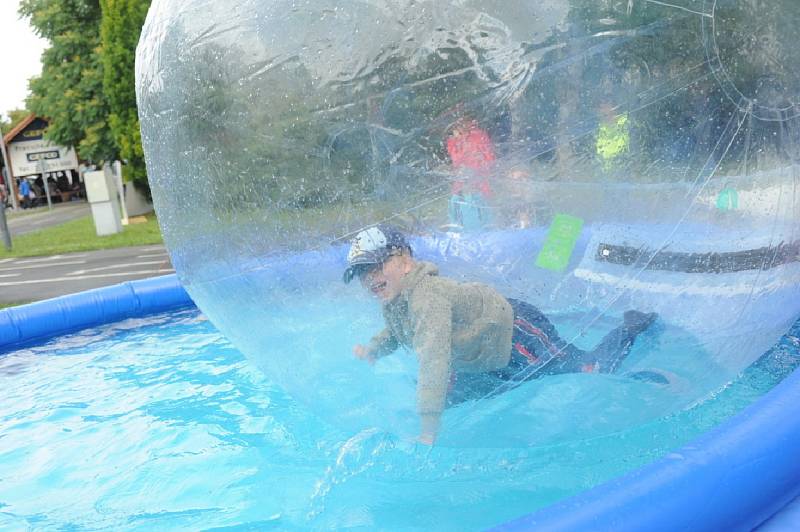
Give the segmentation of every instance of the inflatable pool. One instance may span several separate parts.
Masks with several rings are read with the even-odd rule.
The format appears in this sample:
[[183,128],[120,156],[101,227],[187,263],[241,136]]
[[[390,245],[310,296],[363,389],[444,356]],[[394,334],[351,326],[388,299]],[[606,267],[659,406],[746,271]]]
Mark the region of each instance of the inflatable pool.
[[[794,367],[793,325],[800,314],[798,195],[800,128],[800,56],[796,49],[800,4],[793,0],[709,0],[702,2],[604,2],[560,0],[549,2],[337,1],[153,0],[137,49],[136,94],[148,176],[161,229],[181,284],[199,310],[278,394],[302,412],[307,436],[339,443],[277,448],[278,454],[302,448],[301,456],[330,455],[308,508],[290,493],[303,487],[288,481],[278,499],[267,501],[285,526],[304,527],[480,527],[501,523],[607,481],[655,459],[662,460],[599,489],[507,526],[619,527],[648,528],[756,526],[794,498],[794,466],[773,450],[792,435],[794,422],[775,412],[793,398],[792,376],[755,408],[686,447],[686,443],[729,416],[750,401],[724,399],[748,389],[766,392]],[[563,340],[587,352],[637,311],[658,316],[633,342],[613,373],[575,371],[533,379],[512,387],[496,383],[435,415],[441,423],[432,449],[414,447],[434,440],[424,426],[433,414],[422,400],[427,372],[405,330],[404,348],[370,365],[359,359],[360,348],[384,328],[382,304],[356,283],[342,283],[352,237],[379,224],[392,224],[409,242],[414,258],[435,263],[443,276],[531,304],[544,312]],[[36,338],[43,322],[19,317],[45,305],[4,312],[14,342]],[[217,381],[214,355],[199,347],[201,378],[180,366],[169,374],[176,382]],[[134,303],[106,303],[93,315],[141,310],[147,298],[131,285]],[[439,349],[437,362],[463,361],[464,352]],[[510,325],[504,316],[476,318],[497,329]],[[467,379],[439,371],[436,391],[446,394],[448,378]],[[58,326],[87,324],[65,311]],[[438,337],[422,319],[413,333]],[[782,370],[761,372],[778,355]],[[205,345],[209,329],[187,343]],[[696,496],[714,484],[712,501]],[[268,433],[268,441],[293,432],[288,429]],[[402,260],[383,256],[377,268]],[[170,336],[149,328],[145,338]],[[202,420],[216,408],[203,402]],[[178,425],[191,424],[192,408]],[[758,485],[757,497],[741,488]]]
[[[558,530],[626,530],[687,528],[697,530],[740,528],[751,529],[766,522],[764,530],[779,530],[797,520],[792,500],[797,496],[800,472],[790,450],[800,434],[800,426],[789,413],[800,392],[796,371],[749,407],[689,444],[671,451],[651,464],[531,515],[500,525],[500,529],[526,529],[543,527]],[[39,303],[0,311],[2,348],[7,358],[32,345],[45,343],[53,334],[63,335],[105,323],[147,316],[154,312],[191,307],[192,303],[173,275],[161,278],[134,282]],[[54,506],[44,503],[38,509],[50,518]],[[73,352],[78,345],[73,341],[63,349]],[[84,336],[80,344],[88,345],[93,336]],[[7,515],[14,515],[19,510],[13,503]],[[50,480],[50,489],[57,489],[60,481]],[[800,356],[795,345],[792,357]]]

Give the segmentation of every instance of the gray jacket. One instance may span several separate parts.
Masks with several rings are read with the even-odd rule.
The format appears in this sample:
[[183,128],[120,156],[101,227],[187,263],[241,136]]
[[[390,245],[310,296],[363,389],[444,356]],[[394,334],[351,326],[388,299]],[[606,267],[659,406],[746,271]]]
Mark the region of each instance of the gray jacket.
[[438,276],[438,268],[432,263],[419,262],[415,268],[404,277],[399,295],[382,306],[386,328],[372,339],[369,345],[370,352],[376,357],[385,356],[402,345],[415,351],[419,360],[419,371],[417,387],[417,406],[420,414],[438,414],[444,410],[451,370],[467,372],[482,372],[504,368],[510,360],[513,325],[513,311],[508,301],[493,288],[479,283],[461,283]]

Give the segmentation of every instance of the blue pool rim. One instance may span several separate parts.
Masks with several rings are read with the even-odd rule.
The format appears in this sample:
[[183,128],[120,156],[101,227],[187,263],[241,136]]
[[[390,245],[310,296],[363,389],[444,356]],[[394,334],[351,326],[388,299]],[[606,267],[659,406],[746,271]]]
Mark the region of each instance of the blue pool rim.
[[[546,508],[500,525],[496,530],[712,530],[751,529],[760,525],[786,508],[791,512],[798,506],[789,504],[800,494],[800,416],[793,415],[800,400],[800,372],[799,368],[752,405],[694,441],[650,464]],[[174,274],[138,281],[133,281],[30,304],[0,310],[0,354],[78,330],[135,317],[195,306]]]
[[0,354],[36,342],[75,331],[134,317],[143,316],[182,307],[194,306],[193,302],[178,280],[176,274],[126,282],[115,285],[0,310]]

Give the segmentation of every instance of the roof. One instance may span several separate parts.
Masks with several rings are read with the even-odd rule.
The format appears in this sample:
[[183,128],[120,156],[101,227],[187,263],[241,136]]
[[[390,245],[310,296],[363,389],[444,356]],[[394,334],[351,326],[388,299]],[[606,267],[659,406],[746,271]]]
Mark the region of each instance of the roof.
[[6,144],[10,143],[14,138],[37,118],[36,114],[31,113],[3,137]]

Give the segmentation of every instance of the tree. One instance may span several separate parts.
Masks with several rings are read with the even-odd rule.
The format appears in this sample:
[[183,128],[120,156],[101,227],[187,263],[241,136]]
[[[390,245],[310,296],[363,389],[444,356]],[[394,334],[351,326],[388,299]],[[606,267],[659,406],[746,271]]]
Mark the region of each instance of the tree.
[[57,144],[76,147],[82,158],[96,162],[116,159],[117,152],[107,120],[109,109],[103,90],[103,79],[99,29],[101,14],[99,0],[22,0],[19,11],[22,16],[27,17],[37,34],[50,42],[50,46],[42,55],[42,75],[29,81],[30,95],[26,106],[33,112],[48,119],[51,124],[45,136]]
[[109,123],[112,135],[120,156],[126,163],[125,171],[137,187],[149,194],[136,102],[134,72],[135,50],[151,0],[100,0],[101,9],[100,38],[102,46],[103,88],[110,112]]
[[23,109],[14,109],[7,112],[9,119],[7,120],[0,119],[0,134],[4,135],[14,128],[18,124],[30,114],[30,111]]

